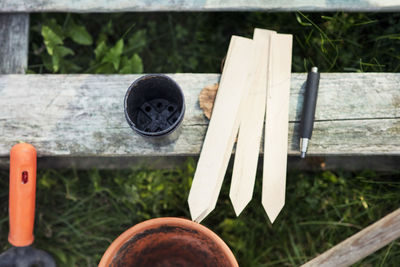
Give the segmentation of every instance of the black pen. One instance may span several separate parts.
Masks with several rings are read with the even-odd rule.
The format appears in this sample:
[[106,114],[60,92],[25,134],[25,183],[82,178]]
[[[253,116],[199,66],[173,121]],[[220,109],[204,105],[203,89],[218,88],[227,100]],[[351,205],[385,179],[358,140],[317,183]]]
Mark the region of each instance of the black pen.
[[317,99],[318,89],[319,85],[320,75],[317,67],[312,67],[310,72],[308,74],[305,89],[303,107],[300,128],[300,146],[301,158],[305,158],[309,141],[311,138],[313,129],[315,112]]

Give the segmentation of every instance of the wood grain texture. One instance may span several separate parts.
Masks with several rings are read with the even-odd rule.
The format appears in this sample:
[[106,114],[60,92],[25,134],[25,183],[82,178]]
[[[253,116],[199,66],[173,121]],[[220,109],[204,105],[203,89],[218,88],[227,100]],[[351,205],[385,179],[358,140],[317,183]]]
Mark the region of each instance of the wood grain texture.
[[182,0],[178,1],[162,0],[156,0],[152,1],[144,0],[122,0],[112,1],[78,0],[73,1],[63,0],[37,0],[33,1],[25,0],[5,0],[0,2],[0,12],[117,12],[140,11],[275,11],[335,11],[339,10],[346,11],[386,11],[395,12],[400,10],[400,4],[394,0],[337,0],[333,1],[329,0],[300,0],[296,1],[284,0],[271,0],[267,1],[263,0]]
[[192,220],[200,223],[211,211],[215,208],[229,161],[234,145],[235,138],[238,132],[241,115],[241,110],[243,109],[248,93],[248,84],[252,79],[256,66],[254,63],[255,59],[254,40],[237,36],[232,36],[227,54],[226,59],[209,126],[204,141],[188,198],[188,202]]
[[0,74],[25,73],[27,66],[28,59],[29,23],[29,14],[0,14]]
[[252,80],[247,85],[248,97],[244,101],[244,107],[240,115],[241,119],[240,124],[234,164],[232,175],[230,191],[229,195],[237,217],[252,199],[259,155],[260,146],[264,123],[267,88],[267,77],[270,54],[270,43],[271,35],[276,32],[260,29],[255,29],[253,36],[254,47],[257,56],[253,63],[254,74]]
[[383,218],[342,242],[310,261],[301,266],[306,267],[332,267],[349,266],[353,264],[388,244],[394,240],[400,237],[400,209],[398,209]]
[[[203,87],[219,82],[219,74],[172,74],[171,77],[177,81],[184,90],[186,103],[186,111],[181,134],[176,143],[163,147],[156,147],[146,142],[129,128],[123,113],[123,99],[128,86],[141,75],[0,75],[0,156],[8,156],[9,150],[17,141],[25,141],[33,144],[38,150],[38,156],[108,156],[112,157],[129,156],[198,155],[202,145],[208,122],[198,104],[198,95]],[[386,73],[367,73],[363,74],[353,73],[322,73],[321,77],[314,130],[308,153],[309,156],[324,155],[400,155],[400,74]],[[298,140],[297,129],[303,97],[306,74],[293,72],[291,82],[289,141],[288,154],[298,155]]]
[[262,195],[262,204],[272,224],[285,204],[287,160],[289,115],[291,71],[292,53],[292,35],[286,34],[279,34],[273,33],[271,35],[270,52],[268,72],[268,87],[266,99],[264,136],[264,159],[263,172]]

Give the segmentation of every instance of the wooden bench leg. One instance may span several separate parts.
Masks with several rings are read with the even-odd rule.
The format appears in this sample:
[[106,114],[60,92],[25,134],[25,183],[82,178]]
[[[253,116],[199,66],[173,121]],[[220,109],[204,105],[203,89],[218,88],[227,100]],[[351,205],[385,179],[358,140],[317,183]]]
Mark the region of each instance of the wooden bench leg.
[[345,240],[312,260],[301,266],[306,267],[311,267],[313,266],[324,267],[333,266],[331,267],[346,266],[353,264],[383,247],[400,237],[400,209],[397,210],[384,217],[378,221]]
[[24,73],[27,68],[28,58],[29,25],[29,14],[25,13],[5,13],[0,15],[0,74]]

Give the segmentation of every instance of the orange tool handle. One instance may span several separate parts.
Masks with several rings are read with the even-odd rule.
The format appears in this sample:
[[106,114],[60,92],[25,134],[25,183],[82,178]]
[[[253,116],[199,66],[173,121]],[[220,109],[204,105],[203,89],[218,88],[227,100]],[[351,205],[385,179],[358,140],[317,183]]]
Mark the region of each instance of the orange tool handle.
[[32,145],[25,143],[19,143],[21,144],[14,145],[10,151],[10,160],[9,205],[9,220],[10,228],[8,240],[14,246],[18,247],[27,246],[33,243],[34,238],[33,233],[35,210],[36,182],[36,172],[37,156],[36,149]]

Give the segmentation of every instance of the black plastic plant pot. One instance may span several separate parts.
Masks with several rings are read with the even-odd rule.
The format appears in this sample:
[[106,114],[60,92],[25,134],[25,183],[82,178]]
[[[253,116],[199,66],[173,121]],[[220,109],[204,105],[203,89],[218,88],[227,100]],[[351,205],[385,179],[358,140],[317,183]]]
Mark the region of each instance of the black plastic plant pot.
[[128,89],[125,96],[124,103],[124,110],[126,119],[131,128],[150,142],[157,144],[167,144],[174,141],[178,138],[180,131],[180,126],[184,116],[185,110],[185,104],[183,92],[177,83],[168,76],[159,74],[150,74],[142,77],[134,81]]

